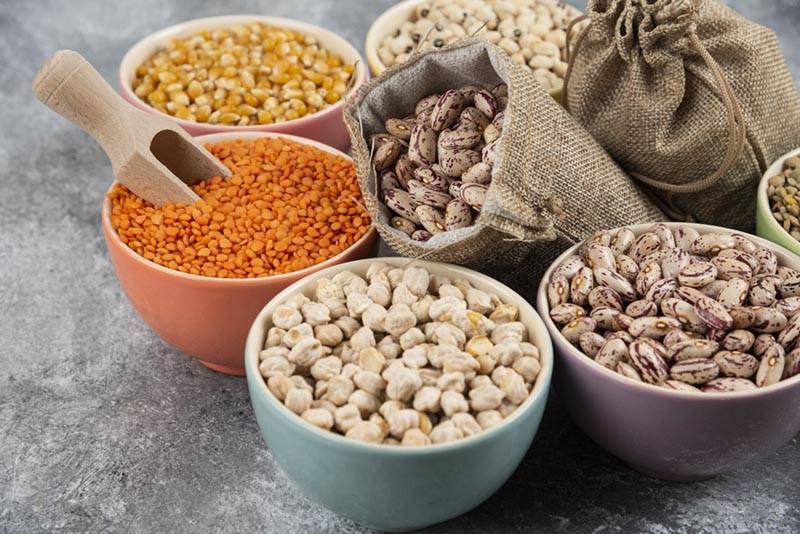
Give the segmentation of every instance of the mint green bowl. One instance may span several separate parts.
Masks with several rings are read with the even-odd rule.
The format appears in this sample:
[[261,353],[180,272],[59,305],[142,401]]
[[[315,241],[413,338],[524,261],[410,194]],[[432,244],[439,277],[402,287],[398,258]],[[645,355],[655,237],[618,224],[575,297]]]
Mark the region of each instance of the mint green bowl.
[[[262,348],[272,311],[291,294],[300,291],[310,296],[317,279],[332,276],[346,268],[363,276],[372,260],[361,260],[330,267],[313,274],[285,289],[268,303],[255,320],[246,343],[245,364],[251,401],[261,432],[278,464],[309,498],[327,508],[362,525],[385,531],[405,531],[422,528],[463,514],[488,498],[504,484],[520,463],[530,446],[539,426],[546,404],[553,366],[552,346],[545,325],[531,305],[507,287],[482,274],[461,267],[415,260],[414,265],[423,267],[436,274],[465,278],[476,287],[496,293],[502,300],[519,305],[521,321],[528,326],[530,339],[540,349],[542,369],[529,398],[501,424],[470,438],[440,445],[405,447],[362,443],[317,428],[289,411],[269,391],[258,370],[258,354]],[[404,268],[411,260],[405,258],[379,258],[390,265]]]
[[793,238],[772,215],[767,192],[769,179],[781,173],[784,165],[784,161],[792,157],[800,155],[800,149],[796,149],[782,156],[771,165],[761,179],[757,192],[756,207],[756,234],[785,248],[795,254],[800,256],[800,242]]

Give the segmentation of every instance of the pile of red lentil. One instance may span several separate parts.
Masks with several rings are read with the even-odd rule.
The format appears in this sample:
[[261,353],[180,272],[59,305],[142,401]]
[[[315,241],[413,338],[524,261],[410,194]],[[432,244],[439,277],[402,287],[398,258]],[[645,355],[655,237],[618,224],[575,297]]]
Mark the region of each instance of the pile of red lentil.
[[240,140],[207,145],[208,149],[234,173],[229,179],[215,177],[191,186],[201,200],[191,205],[166,205],[158,209],[118,184],[109,194],[111,202],[111,221],[123,242],[141,256],[160,265],[186,273],[218,278],[253,278],[292,272],[323,262],[348,248],[369,230],[370,220],[364,208],[353,165],[349,160],[313,147],[278,138],[263,138],[252,141]]

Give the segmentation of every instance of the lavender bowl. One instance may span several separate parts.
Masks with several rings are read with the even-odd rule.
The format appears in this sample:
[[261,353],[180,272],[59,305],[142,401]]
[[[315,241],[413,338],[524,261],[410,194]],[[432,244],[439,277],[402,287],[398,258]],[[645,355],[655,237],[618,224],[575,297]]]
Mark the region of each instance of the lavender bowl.
[[[543,276],[537,295],[537,309],[551,335],[556,356],[554,388],[576,424],[595,442],[639,472],[661,479],[677,481],[701,480],[738,469],[779,449],[800,431],[800,375],[754,391],[710,394],[670,390],[638,382],[621,376],[597,363],[567,341],[550,318],[546,287],[553,271],[563,260],[578,251],[576,245],[562,254]],[[780,247],[763,239],[745,234],[753,242],[774,252],[782,265],[800,270],[800,258]],[[690,224],[701,233],[731,230],[707,225]],[[638,225],[629,227],[638,235],[652,225]],[[680,224],[667,223],[672,229]]]

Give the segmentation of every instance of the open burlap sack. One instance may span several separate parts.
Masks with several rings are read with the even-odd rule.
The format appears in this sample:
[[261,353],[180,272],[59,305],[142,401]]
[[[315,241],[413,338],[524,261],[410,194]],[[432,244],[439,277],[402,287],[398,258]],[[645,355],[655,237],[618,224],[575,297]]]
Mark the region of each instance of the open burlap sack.
[[597,139],[630,175],[640,180],[663,201],[668,215],[752,231],[755,221],[755,193],[759,179],[771,161],[800,143],[800,99],[773,32],[749,21],[715,0],[589,0],[586,16],[592,22],[576,37],[565,84],[566,103],[571,113]]
[[[353,156],[366,206],[379,233],[392,249],[404,256],[460,264],[491,274],[518,288],[526,287],[529,293],[534,280],[560,251],[600,229],[641,222],[661,220],[664,216],[574,119],[543,90],[528,70],[512,62],[503,51],[484,41],[468,40],[448,47],[416,55],[360,88],[345,108],[345,119],[351,138]],[[408,116],[422,97],[468,84],[494,85],[502,81],[508,84],[508,101],[498,157],[486,203],[473,226],[435,235],[427,242],[415,241],[389,224],[391,214],[379,196],[378,180],[371,159],[370,136],[384,132],[385,119]]]

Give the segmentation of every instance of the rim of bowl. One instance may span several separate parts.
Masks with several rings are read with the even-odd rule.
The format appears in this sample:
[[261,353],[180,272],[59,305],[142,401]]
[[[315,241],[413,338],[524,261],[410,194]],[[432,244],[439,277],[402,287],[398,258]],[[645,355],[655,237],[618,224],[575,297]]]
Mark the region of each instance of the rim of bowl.
[[[350,261],[321,270],[286,287],[265,305],[254,320],[247,337],[245,352],[245,368],[249,377],[252,373],[258,383],[258,391],[287,419],[333,444],[339,444],[369,451],[400,455],[419,454],[436,454],[464,448],[492,438],[533,408],[534,404],[543,396],[548,395],[554,364],[554,349],[547,327],[537,310],[520,295],[506,285],[483,274],[457,265],[398,257],[380,257]],[[401,262],[413,263],[418,266],[444,270],[474,279],[512,295],[516,304],[521,307],[527,307],[532,314],[532,322],[527,325],[529,334],[534,331],[544,344],[535,344],[540,353],[541,371],[527,399],[508,417],[498,424],[477,434],[451,442],[427,445],[397,446],[369,443],[347,438],[335,432],[322,430],[292,412],[276,398],[269,389],[258,368],[258,356],[264,339],[256,339],[259,325],[266,321],[267,316],[290,295],[323,276],[331,269],[365,265],[374,261],[382,261],[392,265]]]
[[[243,14],[235,14],[191,19],[166,27],[146,36],[130,47],[123,57],[118,70],[118,81],[122,92],[137,108],[165,116],[183,127],[208,130],[208,134],[215,133],[265,131],[290,125],[301,126],[321,117],[335,112],[343,107],[346,101],[366,80],[367,68],[362,57],[355,47],[342,37],[324,28],[300,20],[278,17]],[[347,51],[347,54],[337,52],[345,61],[354,65],[355,81],[349,91],[341,96],[340,100],[312,114],[280,123],[261,125],[234,126],[184,120],[158,110],[139,98],[133,91],[131,74],[140,66],[134,63],[134,56],[141,54],[148,58],[170,39],[195,33],[204,29],[214,29],[223,28],[250,22],[262,22],[269,25],[294,30],[318,39],[336,43],[336,47]],[[145,54],[146,49],[151,51]]]
[[796,244],[800,249],[800,242],[789,234],[777,221],[772,214],[771,208],[767,194],[768,183],[769,179],[783,171],[784,162],[788,159],[795,156],[800,156],[800,147],[787,153],[780,157],[770,165],[762,177],[757,190],[757,202],[761,210],[765,216],[766,222],[772,229],[777,231],[783,236],[791,242]]
[[[546,288],[553,271],[569,256],[575,254],[584,240],[565,251],[552,263],[543,276],[537,291],[537,309],[541,312],[540,317],[547,327],[554,343],[559,341],[559,348],[564,344],[569,348],[562,352],[575,359],[596,372],[601,372],[616,381],[620,386],[633,388],[645,393],[661,396],[683,397],[687,399],[691,399],[720,402],[772,394],[786,388],[800,386],[800,374],[768,386],[746,391],[709,393],[668,389],[647,383],[635,381],[607,368],[588,356],[564,338],[560,330],[550,318],[550,308],[546,294]],[[703,233],[724,231],[745,236],[763,247],[793,258],[798,257],[783,247],[760,237],[748,233],[717,226],[693,223],[663,222],[670,227],[689,226]],[[628,226],[637,236],[655,223],[646,223]],[[800,267],[800,257],[796,261]],[[611,229],[612,232],[622,227]]]
[[[116,230],[111,223],[110,212],[111,203],[108,194],[118,182],[114,180],[104,196],[102,211],[102,224],[108,232],[115,244],[122,248],[125,254],[147,267],[166,274],[188,281],[196,281],[213,284],[228,285],[238,284],[245,285],[254,285],[277,282],[298,276],[304,277],[316,271],[333,266],[337,261],[341,261],[341,257],[353,248],[372,238],[376,235],[376,228],[371,224],[369,230],[355,242],[338,254],[319,263],[303,269],[286,273],[256,278],[227,278],[209,277],[182,272],[159,265],[139,255],[121,240]],[[334,148],[319,142],[293,135],[275,132],[251,131],[249,132],[221,132],[194,137],[194,140],[202,144],[239,140],[251,140],[264,137],[275,138],[283,138],[299,143],[308,145],[342,157],[352,162],[352,158],[346,154]]]
[[[428,0],[405,0],[390,7],[382,13],[374,20],[369,29],[366,36],[364,46],[365,52],[369,66],[373,74],[377,76],[386,71],[389,67],[383,64],[377,53],[381,41],[393,31],[399,28],[402,23],[410,20],[405,13],[410,13],[412,9],[418,5],[430,1]],[[548,90],[547,92],[554,97],[560,94],[562,90]],[[578,8],[570,4],[574,9]]]

